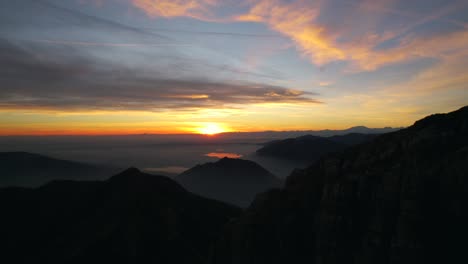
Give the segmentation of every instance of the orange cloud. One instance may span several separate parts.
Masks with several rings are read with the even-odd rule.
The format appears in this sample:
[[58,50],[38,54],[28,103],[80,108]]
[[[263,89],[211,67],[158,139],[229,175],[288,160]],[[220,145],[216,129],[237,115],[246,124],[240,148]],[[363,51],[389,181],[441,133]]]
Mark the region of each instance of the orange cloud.
[[[318,18],[323,8],[320,1],[316,2],[301,0],[294,1],[276,0],[263,0],[238,3],[238,7],[247,7],[248,12],[232,15],[227,18],[221,18],[209,12],[211,9],[225,3],[214,0],[133,0],[134,4],[152,16],[172,17],[177,16],[186,16],[209,21],[254,22],[263,23],[272,29],[291,39],[303,56],[316,65],[322,66],[335,61],[348,61],[348,71],[372,71],[384,66],[424,57],[443,59],[446,54],[467,50],[468,30],[465,26],[461,31],[450,33],[440,34],[431,38],[424,38],[412,35],[397,43],[395,47],[383,50],[376,48],[379,44],[403,35],[416,26],[438,19],[461,7],[458,3],[424,16],[397,10],[389,8],[393,1],[385,1],[377,3],[373,1],[364,1],[360,4],[355,6],[350,17],[371,16],[368,25],[363,32],[359,32],[358,37],[348,37],[353,28],[353,21],[347,21],[349,25],[339,29],[332,29],[318,22]],[[403,29],[377,31],[373,27],[384,14],[397,15],[416,20]],[[382,13],[370,15],[369,10]]]
[[333,83],[332,82],[322,81],[323,82],[319,82],[318,85],[322,87],[327,87],[333,85]]
[[137,7],[145,11],[148,15],[156,17],[178,17],[185,16],[205,20],[209,13],[209,9],[216,4],[216,0],[132,0],[133,4]]
[[[376,51],[370,48],[360,47],[349,47],[351,52],[350,57],[351,63],[359,70],[374,70],[382,66],[390,64],[402,62],[417,58],[433,58],[442,61],[454,56],[457,57],[467,52],[468,50],[468,30],[461,31],[437,35],[430,37],[416,37],[408,38],[400,43],[400,45],[394,48],[380,51]],[[452,58],[456,60],[458,58]]]
[[[447,52],[460,52],[468,48],[468,30],[438,35],[431,38],[412,37],[404,40],[394,48],[383,50],[375,50],[376,45],[393,38],[402,32],[395,33],[388,31],[378,34],[370,32],[358,39],[338,44],[338,39],[345,33],[334,34],[324,26],[317,23],[317,18],[320,13],[320,6],[311,4],[305,1],[285,2],[278,0],[264,0],[259,2],[251,8],[248,14],[238,16],[236,20],[243,21],[261,22],[267,24],[271,28],[287,36],[294,41],[302,54],[315,64],[321,66],[334,61],[349,61],[350,71],[373,71],[383,66],[402,62],[417,58],[425,57],[442,59]],[[417,24],[435,19],[448,12],[454,10],[454,6],[450,6],[443,11],[439,11],[417,20]],[[360,11],[366,10],[361,6]]]
[[242,21],[259,22],[264,23],[274,30],[279,32],[293,40],[301,51],[303,55],[307,57],[316,64],[321,65],[328,63],[335,60],[342,60],[346,58],[345,52],[337,47],[327,35],[325,28],[313,23],[319,14],[319,7],[303,1],[298,1],[290,3],[286,3],[276,0],[263,0],[254,5],[247,14],[240,15],[236,17],[236,21]]

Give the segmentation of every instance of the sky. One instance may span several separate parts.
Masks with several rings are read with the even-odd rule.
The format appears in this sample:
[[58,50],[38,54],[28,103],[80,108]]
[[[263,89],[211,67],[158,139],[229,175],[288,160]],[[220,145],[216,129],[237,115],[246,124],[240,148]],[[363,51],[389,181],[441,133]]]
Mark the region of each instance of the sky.
[[454,110],[468,103],[468,0],[333,0],[327,1],[257,0],[26,0],[1,1],[0,6],[0,135],[64,135],[167,133],[200,133],[209,134],[227,131],[301,130],[342,129],[358,125],[373,127],[404,127],[429,114]]

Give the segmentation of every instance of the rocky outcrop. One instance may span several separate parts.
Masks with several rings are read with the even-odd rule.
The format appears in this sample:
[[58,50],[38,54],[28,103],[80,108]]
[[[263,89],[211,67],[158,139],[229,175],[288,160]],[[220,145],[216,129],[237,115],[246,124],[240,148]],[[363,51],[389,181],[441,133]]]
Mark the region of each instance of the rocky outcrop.
[[430,116],[419,121],[409,128],[379,136],[370,142],[347,149],[342,153],[326,156],[307,169],[295,171],[287,180],[285,188],[268,192],[258,196],[256,200],[243,216],[227,226],[212,255],[212,263],[360,263],[466,263],[468,259],[466,241],[468,232],[468,106],[454,112]]

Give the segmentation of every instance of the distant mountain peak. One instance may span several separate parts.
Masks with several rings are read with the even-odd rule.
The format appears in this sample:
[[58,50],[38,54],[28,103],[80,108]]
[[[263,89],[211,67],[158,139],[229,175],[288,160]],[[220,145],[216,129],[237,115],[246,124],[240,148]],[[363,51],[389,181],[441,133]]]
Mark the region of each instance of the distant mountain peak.
[[217,161],[198,165],[184,172],[175,179],[190,191],[207,197],[242,206],[247,206],[253,199],[256,193],[272,188],[281,186],[281,181],[267,170],[258,164],[249,160],[228,158],[226,157]]
[[[222,165],[232,165],[230,166],[242,165],[246,166],[247,165],[259,168],[266,171],[266,169],[265,169],[258,164],[252,161],[244,159],[224,157],[213,163],[213,164]],[[206,163],[209,164],[211,163]]]
[[[210,162],[202,164],[199,164],[185,172],[195,171],[203,171],[212,173],[212,172],[216,171],[219,173],[225,173],[225,171],[220,171],[218,170],[228,169],[233,170],[239,172],[247,170],[250,170],[251,173],[256,172],[259,176],[268,174],[274,177],[273,174],[258,164],[252,161],[243,159],[232,158],[224,157],[214,162]],[[238,177],[243,177],[246,175],[238,175]],[[186,174],[184,171],[181,175]]]
[[141,172],[138,168],[131,167],[116,175],[107,180],[114,188],[121,189],[125,189],[132,192],[156,192],[172,194],[173,193],[181,193],[186,191],[181,185],[167,177],[158,175],[154,175]]
[[216,162],[230,162],[234,160],[237,160],[232,158],[226,157],[224,157],[220,159]]
[[142,173],[138,168],[134,167],[130,167],[119,174],[117,175],[129,175],[142,174]]
[[106,165],[98,165],[53,158],[45,155],[20,151],[15,152],[0,152],[0,168],[2,168],[2,177],[0,177],[0,187],[8,186],[27,187],[38,187],[53,180],[103,180],[116,173],[118,169],[105,166]]

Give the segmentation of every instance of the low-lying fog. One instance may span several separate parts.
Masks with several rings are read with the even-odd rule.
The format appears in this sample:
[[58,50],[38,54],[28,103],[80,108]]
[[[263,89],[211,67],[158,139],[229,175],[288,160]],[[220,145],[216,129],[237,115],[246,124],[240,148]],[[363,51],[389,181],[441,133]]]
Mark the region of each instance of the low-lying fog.
[[215,161],[225,156],[233,158],[241,158],[255,161],[279,177],[284,178],[295,168],[304,167],[308,164],[257,156],[254,152],[265,142],[279,138],[275,135],[259,134],[254,136],[246,134],[230,134],[228,135],[207,136],[195,135],[144,135],[122,136],[38,136],[16,137],[0,137],[0,151],[23,151],[47,155],[56,158],[117,167],[121,169],[133,166],[152,173],[173,176],[198,164]]

